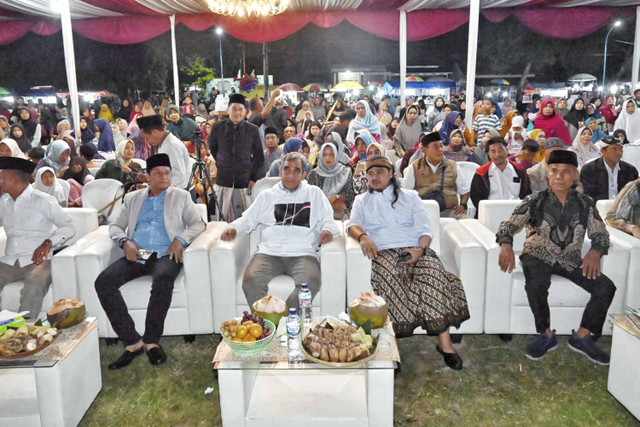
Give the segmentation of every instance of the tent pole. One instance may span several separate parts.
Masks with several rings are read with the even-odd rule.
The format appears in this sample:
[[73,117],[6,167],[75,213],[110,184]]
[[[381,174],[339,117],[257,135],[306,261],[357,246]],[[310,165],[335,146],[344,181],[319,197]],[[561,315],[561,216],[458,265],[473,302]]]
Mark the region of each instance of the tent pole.
[[178,69],[177,54],[175,32],[175,15],[171,15],[169,18],[171,26],[171,41],[172,53],[173,71],[174,93],[175,105],[180,106],[180,99],[179,82]]
[[399,42],[400,64],[400,89],[401,107],[405,105],[405,101],[406,97],[405,93],[406,91],[406,70],[407,48],[407,22],[406,24],[407,12],[404,10],[400,10],[399,27]]
[[263,41],[262,51],[263,49],[263,86],[264,100],[267,101],[270,99],[269,70],[268,69],[268,52],[267,43]]
[[71,104],[71,111],[73,119],[73,126],[75,131],[76,139],[80,139],[80,111],[76,71],[74,47],[73,40],[71,15],[70,11],[69,0],[61,0],[59,4],[60,10],[64,50],[65,61],[70,100]]
[[474,101],[476,65],[477,55],[479,18],[480,8],[480,0],[470,0],[470,14],[468,40],[468,49],[466,87],[466,114],[465,121],[468,129],[472,130]]
[[632,72],[631,80],[632,84],[632,93],[638,86],[638,77],[640,65],[640,5],[636,9],[636,19],[635,36],[633,53]]

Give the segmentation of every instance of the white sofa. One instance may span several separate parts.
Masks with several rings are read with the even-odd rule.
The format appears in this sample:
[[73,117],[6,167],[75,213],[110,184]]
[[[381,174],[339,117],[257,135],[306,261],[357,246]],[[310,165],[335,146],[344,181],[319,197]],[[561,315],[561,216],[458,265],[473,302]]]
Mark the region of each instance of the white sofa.
[[[479,220],[471,219],[460,220],[461,224],[465,227],[480,241],[487,251],[485,317],[485,334],[536,334],[535,324],[524,287],[525,281],[520,261],[516,258],[516,268],[511,274],[501,271],[498,264],[500,248],[496,241],[495,234],[501,222],[509,217],[520,201],[516,200],[508,201],[486,200],[479,203]],[[589,294],[566,278],[554,275],[548,296],[551,318],[551,328],[556,330],[558,334],[564,335],[571,334],[572,329],[578,329],[585,306],[589,299]],[[602,270],[616,285],[617,291],[608,313],[621,312],[626,289],[629,254],[627,248],[622,246],[612,239],[612,245],[607,256],[603,257]],[[525,237],[525,228],[514,237],[513,248],[517,258],[522,251]],[[602,333],[608,335],[612,334],[612,325],[606,321]],[[583,249],[583,257],[590,248],[590,240],[586,237]]]
[[[72,259],[78,251],[85,247],[96,238],[90,233],[98,230],[98,220],[96,210],[89,208],[62,208],[71,215],[76,232],[74,236],[66,242],[66,247],[55,254],[51,260],[52,283],[45,296],[39,318],[46,318],[46,310],[57,300],[64,297],[75,297],[79,296],[75,272],[75,264]],[[0,295],[0,302],[4,308],[14,311],[19,309],[20,291],[23,286],[22,280],[6,284]],[[6,243],[6,236],[4,228],[0,228],[0,256],[4,255]]]
[[[201,234],[196,237],[184,251],[183,268],[175,281],[172,300],[165,322],[164,335],[185,335],[208,334],[213,333],[211,287],[209,260],[209,251],[216,241],[215,236],[219,235],[225,223],[211,222]],[[85,302],[88,315],[96,316],[98,320],[99,338],[116,338],[117,336],[100,304],[94,285],[98,275],[112,263],[124,255],[123,251],[116,245],[104,231],[106,227],[101,227],[95,240],[76,255],[75,259],[80,298]],[[151,285],[151,276],[143,276],[127,283],[120,288],[129,311],[139,332],[143,333]],[[206,206],[199,204],[203,220],[206,216]]]
[[[434,236],[430,247],[438,254],[446,269],[459,277],[463,284],[470,313],[470,319],[462,323],[460,329],[452,328],[451,333],[482,333],[484,329],[485,293],[485,279],[486,257],[485,250],[482,246],[457,220],[450,218],[440,218],[439,206],[434,200],[423,201],[428,212],[430,223]],[[372,292],[371,281],[371,261],[363,255],[358,242],[348,235],[345,228],[346,242],[347,276],[347,303],[351,301],[362,292]],[[422,328],[417,328],[416,333],[426,333]]]
[[[628,246],[629,256],[629,266],[628,268],[626,294],[624,296],[624,304],[636,308],[640,308],[640,240],[622,231],[607,225],[607,229],[611,239],[617,241],[621,246],[625,245]],[[605,219],[607,214],[613,205],[614,200],[600,200],[595,204],[603,220]]]
[[[212,248],[210,255],[211,276],[213,289],[214,330],[218,333],[223,322],[239,315],[244,311],[250,311],[249,307],[242,289],[242,280],[246,266],[256,252],[260,234],[260,228],[249,235],[240,232],[233,242],[218,241]],[[320,291],[313,300],[312,312],[314,316],[325,315],[336,315],[345,310],[346,278],[344,239],[342,228],[342,223],[336,221],[340,231],[338,235],[330,242],[321,246],[320,253],[320,261],[322,284]],[[280,275],[272,279],[269,285],[269,293],[285,300],[294,288],[294,282],[290,276]]]

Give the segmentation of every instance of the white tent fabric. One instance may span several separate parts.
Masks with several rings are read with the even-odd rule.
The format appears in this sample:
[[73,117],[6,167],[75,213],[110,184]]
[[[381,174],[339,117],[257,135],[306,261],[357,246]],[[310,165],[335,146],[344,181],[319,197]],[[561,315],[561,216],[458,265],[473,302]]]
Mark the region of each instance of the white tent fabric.
[[468,51],[467,66],[466,89],[466,93],[471,95],[467,96],[468,100],[466,103],[466,125],[469,130],[472,130],[473,114],[473,95],[475,92],[475,80],[476,70],[477,48],[479,22],[480,6],[480,0],[471,0],[469,27],[468,38]]
[[[528,0],[481,0],[480,9],[499,8],[504,8],[520,6],[525,6],[529,3],[538,3],[534,6],[556,7],[600,6],[615,7],[632,6],[640,4],[639,0],[571,0],[564,2],[561,1],[556,3],[550,2],[542,4]],[[469,8],[473,0],[409,0],[400,8],[409,11],[428,9],[448,9]]]
[[[57,0],[0,0],[0,7],[27,14],[50,18],[53,10],[56,13],[61,13],[62,3]],[[76,19],[102,17],[124,16],[122,14],[98,7],[76,0],[69,0],[68,5],[71,12],[71,18]]]
[[633,53],[632,70],[632,89],[638,88],[638,71],[640,68],[640,7],[636,7],[636,21],[635,36]]
[[79,138],[81,133],[80,126],[80,113],[76,73],[75,58],[73,40],[71,14],[68,0],[58,0],[57,3],[61,17],[62,32],[63,38],[66,71],[69,90],[69,94],[71,102],[75,135]]

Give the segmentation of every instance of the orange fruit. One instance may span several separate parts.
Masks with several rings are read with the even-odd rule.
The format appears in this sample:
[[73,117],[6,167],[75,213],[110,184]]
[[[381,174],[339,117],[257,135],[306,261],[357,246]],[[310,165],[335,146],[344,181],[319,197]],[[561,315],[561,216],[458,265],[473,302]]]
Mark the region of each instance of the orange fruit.
[[253,324],[249,329],[249,334],[256,338],[262,337],[261,336],[263,332],[262,327],[258,324]]
[[253,324],[254,326],[254,322],[250,320],[247,321],[242,323],[242,325],[246,326],[248,328],[252,326]]
[[234,341],[238,342],[242,342],[243,340],[237,337],[232,337],[231,340]]
[[248,334],[244,337],[243,341],[246,342],[251,342],[256,341],[256,339],[253,335],[249,334]]
[[236,337],[241,339],[245,338],[246,335],[247,337],[248,329],[245,325],[240,325],[242,326],[237,327],[236,332]]

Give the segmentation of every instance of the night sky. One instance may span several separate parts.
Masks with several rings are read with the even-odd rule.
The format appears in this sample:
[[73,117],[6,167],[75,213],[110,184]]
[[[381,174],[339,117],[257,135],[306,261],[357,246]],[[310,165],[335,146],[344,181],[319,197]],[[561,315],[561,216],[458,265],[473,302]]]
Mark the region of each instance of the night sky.
[[[477,74],[522,73],[529,61],[537,82],[563,81],[573,74],[585,72],[601,78],[604,41],[609,26],[583,38],[571,40],[551,39],[540,36],[521,25],[514,16],[499,23],[490,23],[481,14]],[[399,72],[398,42],[377,37],[355,27],[345,21],[336,27],[325,29],[309,24],[297,33],[282,40],[268,44],[270,59],[269,66],[276,83],[293,82],[304,85],[310,82],[331,82],[331,67],[348,67],[355,70],[360,66],[385,66],[390,72]],[[108,45],[74,34],[79,90],[109,90],[121,94],[132,89],[162,91],[172,87],[170,36],[168,32],[147,42],[130,45]],[[20,91],[35,85],[52,85],[63,90],[67,87],[61,32],[45,37],[30,33],[12,44],[0,46],[0,86]],[[440,37],[408,44],[408,65],[438,65],[442,71],[466,70],[468,24],[464,24],[457,29]],[[178,59],[180,67],[198,55],[218,74],[219,68],[218,39],[213,28],[197,33],[179,24],[177,28]],[[633,48],[634,21],[623,21],[623,26],[613,32],[609,41],[607,81],[629,80]],[[235,75],[241,66],[243,45],[245,50],[247,72],[262,73],[262,44],[242,42],[225,33],[223,37],[223,53],[225,76]],[[181,84],[190,81],[185,74],[180,73]]]

